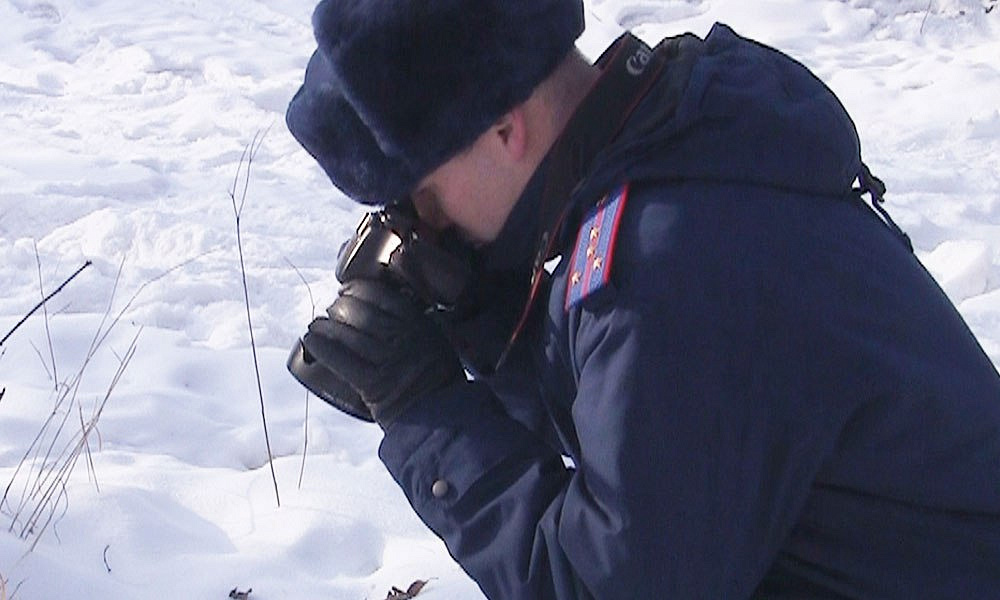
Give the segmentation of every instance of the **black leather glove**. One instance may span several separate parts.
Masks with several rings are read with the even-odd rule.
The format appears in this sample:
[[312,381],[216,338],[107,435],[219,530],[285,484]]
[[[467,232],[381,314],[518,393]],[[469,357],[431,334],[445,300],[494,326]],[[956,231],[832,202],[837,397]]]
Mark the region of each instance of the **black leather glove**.
[[340,401],[332,404],[354,416],[365,418],[363,407],[383,428],[387,428],[415,397],[465,379],[464,371],[453,349],[438,325],[426,314],[423,307],[400,290],[380,281],[359,279],[347,282],[340,290],[338,299],[327,309],[327,317],[319,317],[312,322],[302,342],[305,353],[331,375],[322,385],[327,393]]

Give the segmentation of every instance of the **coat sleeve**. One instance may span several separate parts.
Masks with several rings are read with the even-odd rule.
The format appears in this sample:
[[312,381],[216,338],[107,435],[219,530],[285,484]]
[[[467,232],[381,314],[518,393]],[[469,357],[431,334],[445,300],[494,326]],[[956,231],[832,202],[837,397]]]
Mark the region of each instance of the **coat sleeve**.
[[[816,201],[796,209],[797,197],[774,202],[773,194],[695,185],[675,190],[680,202],[650,202],[639,193],[626,212],[612,285],[568,314],[567,353],[578,388],[571,409],[580,449],[573,469],[565,467],[559,455],[499,409],[487,387],[470,382],[417,402],[386,434],[380,455],[424,522],[442,538],[453,556],[491,598],[537,599],[682,597],[689,598],[750,597],[775,559],[844,423],[878,377],[868,356],[866,318],[855,302],[871,290],[843,248],[872,263],[872,252],[895,243],[854,205],[832,203],[816,215]],[[892,263],[908,260],[901,252],[886,260]],[[827,220],[823,232],[811,227],[821,218]],[[738,203],[721,202],[733,194],[743,195]]]

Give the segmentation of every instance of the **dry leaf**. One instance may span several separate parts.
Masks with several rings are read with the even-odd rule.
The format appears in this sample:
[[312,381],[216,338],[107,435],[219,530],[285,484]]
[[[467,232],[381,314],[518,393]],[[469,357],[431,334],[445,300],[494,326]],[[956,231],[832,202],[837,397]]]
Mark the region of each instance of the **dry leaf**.
[[428,582],[423,580],[416,580],[404,591],[394,586],[391,589],[386,598],[386,600],[411,600],[416,597]]

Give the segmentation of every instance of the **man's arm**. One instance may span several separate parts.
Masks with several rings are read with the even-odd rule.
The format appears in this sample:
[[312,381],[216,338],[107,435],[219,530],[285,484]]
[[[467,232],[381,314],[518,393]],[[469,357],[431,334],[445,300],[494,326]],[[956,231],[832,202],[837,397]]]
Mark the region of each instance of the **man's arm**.
[[845,315],[858,310],[845,303],[835,269],[849,277],[854,267],[840,263],[836,251],[820,257],[809,248],[828,243],[823,235],[807,240],[774,238],[775,221],[786,209],[768,192],[747,193],[741,206],[716,206],[725,195],[712,187],[692,185],[677,191],[682,203],[631,202],[616,265],[615,288],[568,314],[569,344],[578,385],[571,409],[580,448],[575,469],[566,469],[557,454],[497,408],[495,400],[483,384],[462,384],[420,399],[387,431],[380,455],[420,515],[491,598],[748,597],[764,577],[804,503],[813,480],[878,367],[851,349],[856,342]]

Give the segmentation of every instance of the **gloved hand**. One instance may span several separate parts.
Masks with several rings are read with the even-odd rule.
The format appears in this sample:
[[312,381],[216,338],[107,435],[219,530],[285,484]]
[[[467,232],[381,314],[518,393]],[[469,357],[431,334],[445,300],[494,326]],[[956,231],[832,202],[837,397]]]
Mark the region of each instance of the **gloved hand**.
[[396,288],[380,281],[356,279],[343,284],[338,298],[327,310],[327,316],[314,319],[302,341],[305,352],[332,375],[326,385],[336,389],[326,390],[348,406],[337,405],[348,413],[363,418],[360,408],[364,406],[377,423],[386,429],[416,396],[465,380],[464,371],[453,349],[438,325],[432,321],[417,302]]

